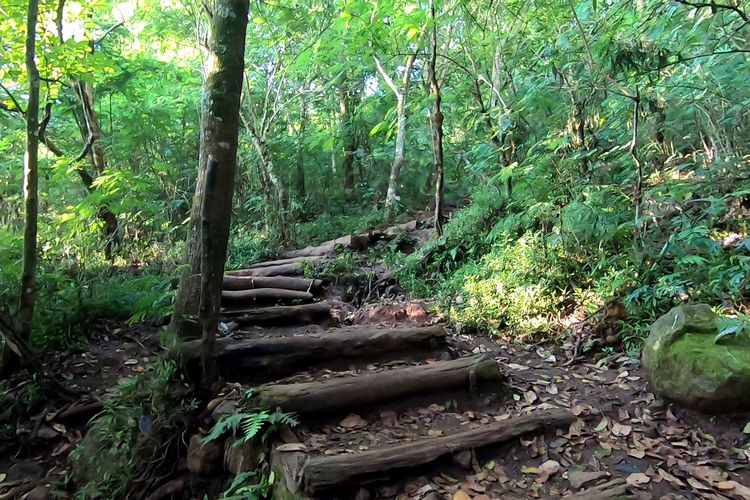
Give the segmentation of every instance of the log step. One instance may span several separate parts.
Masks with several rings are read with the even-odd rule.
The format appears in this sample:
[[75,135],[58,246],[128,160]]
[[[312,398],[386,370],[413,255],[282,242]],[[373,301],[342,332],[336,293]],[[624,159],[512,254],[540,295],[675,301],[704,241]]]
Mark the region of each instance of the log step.
[[309,302],[313,300],[313,293],[302,291],[272,288],[256,288],[256,289],[232,291],[222,291],[221,297],[223,301],[233,302],[248,301],[266,301],[291,302],[296,301]]
[[301,276],[304,272],[304,263],[296,262],[289,263],[280,265],[256,268],[235,270],[224,273],[229,276],[251,276],[260,277],[283,276]]
[[[320,333],[286,337],[272,337],[237,340],[230,338],[217,340],[214,354],[219,370],[224,378],[236,381],[255,380],[270,376],[288,375],[315,366],[337,364],[345,366],[352,361],[372,360],[390,353],[412,356],[422,353],[434,352],[446,346],[446,332],[442,326],[392,328],[360,327],[339,328]],[[201,340],[184,342],[179,349],[179,354],[183,362],[189,366],[200,363]]]
[[271,267],[296,263],[306,263],[315,266],[328,258],[324,256],[301,256],[299,257],[285,258],[257,263],[248,266],[248,269],[255,269],[267,267]]
[[284,276],[270,276],[266,277],[246,276],[234,276],[228,275],[223,277],[223,290],[228,291],[250,290],[254,289],[265,288],[283,289],[307,292],[313,292],[321,287],[323,281],[310,279]]
[[318,302],[309,304],[290,306],[280,306],[260,308],[229,308],[222,311],[223,316],[231,318],[231,320],[241,324],[264,324],[275,323],[279,324],[302,323],[313,323],[317,320],[326,319],[330,319],[331,304],[327,302]]
[[499,383],[505,378],[495,360],[489,359],[482,355],[478,355],[447,361],[441,361],[423,365],[392,369],[387,371],[361,374],[356,376],[332,378],[326,380],[304,383],[270,385],[259,389],[257,393],[257,401],[261,406],[303,413],[313,413],[334,412],[374,405],[411,396],[433,394],[463,388],[473,393],[485,388],[493,392],[499,392]]
[[272,454],[276,456],[272,463],[283,465],[276,470],[281,476],[280,486],[285,486],[290,493],[313,495],[332,488],[355,485],[388,473],[426,464],[436,460],[442,456],[461,451],[506,442],[528,433],[565,425],[572,423],[576,418],[570,411],[556,408],[514,417],[445,436],[433,438],[424,438],[411,442],[387,446],[366,451],[328,456],[307,457],[298,452],[286,452],[274,450]]

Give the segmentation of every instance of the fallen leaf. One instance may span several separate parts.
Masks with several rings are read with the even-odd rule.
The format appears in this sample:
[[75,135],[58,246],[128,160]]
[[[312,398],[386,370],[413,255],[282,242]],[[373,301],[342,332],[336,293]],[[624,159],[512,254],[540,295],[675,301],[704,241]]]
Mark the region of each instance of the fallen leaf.
[[632,428],[631,426],[618,423],[619,422],[613,422],[612,433],[616,436],[625,437],[631,434]]
[[724,491],[730,491],[736,495],[744,500],[750,500],[750,489],[742,484],[735,481],[731,480],[729,481],[725,481],[719,482],[716,486],[719,490]]
[[524,466],[521,468],[521,472],[525,474],[538,474],[540,470],[536,467]]
[[138,363],[138,360],[133,358],[129,359],[124,362],[124,365],[134,365]]
[[714,467],[706,466],[692,466],[688,468],[688,472],[694,477],[699,480],[707,483],[712,484],[720,482],[723,478],[723,474],[722,470]]
[[365,427],[368,424],[358,415],[354,414],[350,414],[339,423],[341,427],[349,429],[353,429]]
[[635,487],[639,487],[646,484],[650,483],[650,478],[646,474],[642,473],[631,473],[626,479],[626,483],[631,486]]
[[57,423],[53,423],[52,425],[53,429],[60,433],[65,434],[67,431],[66,427],[64,425]]
[[285,452],[302,451],[306,451],[307,448],[305,444],[301,443],[287,443],[275,447],[276,451]]
[[529,369],[529,367],[527,366],[514,363],[510,363],[507,365],[510,369],[511,368],[518,371],[524,371]]
[[539,476],[536,481],[537,484],[542,485],[553,475],[559,471],[561,467],[560,463],[554,460],[548,460],[540,465],[539,470]]
[[453,496],[453,500],[471,500],[471,498],[467,493],[462,490],[459,490],[455,492]]
[[600,432],[604,431],[607,427],[609,423],[609,419],[607,417],[603,417],[599,424],[594,428],[595,433],[596,432]]
[[535,392],[530,390],[524,393],[524,400],[525,400],[527,404],[533,404],[538,398]]
[[7,474],[5,473],[0,473],[0,483],[4,482],[7,476]]
[[645,450],[641,449],[631,449],[628,451],[628,455],[634,458],[640,459],[644,458],[646,454]]
[[428,432],[428,436],[431,437],[438,437],[443,435],[443,433],[441,430],[437,429],[429,429]]
[[665,480],[670,483],[670,485],[674,487],[679,489],[684,487],[684,483],[679,479],[661,468],[659,468],[658,471],[659,475]]
[[579,489],[588,483],[609,476],[609,474],[605,471],[593,472],[575,471],[568,473],[568,479],[572,488]]
[[746,423],[745,427],[744,427],[742,432],[745,434],[750,434],[750,421]]

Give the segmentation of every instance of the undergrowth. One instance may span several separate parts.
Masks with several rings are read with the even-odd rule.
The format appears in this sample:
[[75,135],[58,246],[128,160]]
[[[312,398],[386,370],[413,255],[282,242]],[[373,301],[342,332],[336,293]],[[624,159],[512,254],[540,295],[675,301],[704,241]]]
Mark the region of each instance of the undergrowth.
[[160,478],[167,476],[176,468],[181,435],[186,427],[186,417],[197,408],[197,403],[192,399],[190,385],[185,382],[176,363],[170,360],[162,360],[149,367],[146,372],[128,378],[121,382],[113,396],[106,400],[103,411],[97,416],[84,439],[71,454],[73,466],[73,481],[82,488],[76,494],[76,498],[123,498],[134,493],[133,488],[136,484],[144,491],[155,488]]

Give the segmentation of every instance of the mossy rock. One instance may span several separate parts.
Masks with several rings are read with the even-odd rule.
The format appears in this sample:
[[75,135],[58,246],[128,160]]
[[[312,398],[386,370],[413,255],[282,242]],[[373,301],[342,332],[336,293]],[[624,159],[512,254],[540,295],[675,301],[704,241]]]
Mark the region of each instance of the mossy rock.
[[718,331],[719,318],[706,304],[678,306],[660,318],[652,325],[650,334],[645,343],[642,354],[642,361],[654,390],[660,394],[693,409],[714,413],[750,410],[750,342],[743,338],[730,337],[717,344],[714,339]]

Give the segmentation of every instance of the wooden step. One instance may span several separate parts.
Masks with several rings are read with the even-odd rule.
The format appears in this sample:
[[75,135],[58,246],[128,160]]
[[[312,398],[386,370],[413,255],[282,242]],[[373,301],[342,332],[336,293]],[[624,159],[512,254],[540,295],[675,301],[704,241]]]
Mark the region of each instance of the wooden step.
[[279,324],[302,323],[313,323],[319,320],[331,319],[330,313],[332,305],[327,302],[317,302],[315,303],[292,306],[282,306],[259,308],[227,308],[222,311],[222,316],[229,318],[233,321],[242,324],[265,324],[274,323]]
[[433,362],[429,364],[392,369],[380,372],[363,373],[356,376],[331,378],[326,380],[304,383],[269,385],[258,389],[256,398],[259,405],[270,408],[280,408],[285,411],[304,413],[334,412],[378,404],[397,399],[412,396],[433,394],[462,388],[475,394],[480,389],[498,393],[503,387],[499,383],[505,379],[497,362],[482,355],[478,355],[454,360]]
[[[407,327],[389,328],[368,326],[332,329],[324,332],[282,337],[253,338],[238,340],[231,338],[217,340],[214,355],[218,369],[225,379],[236,381],[261,380],[269,381],[269,376],[289,375],[301,370],[323,365],[330,367],[334,364],[345,367],[349,363],[359,361],[381,359],[390,353],[405,357],[412,357],[434,352],[446,346],[446,331],[441,325],[423,327]],[[185,366],[200,368],[201,340],[183,342],[178,352]]]
[[223,277],[223,290],[228,291],[236,291],[267,288],[293,290],[307,292],[313,292],[321,287],[323,281],[310,279],[284,276],[270,276],[266,277],[246,276],[234,276],[228,275]]
[[256,289],[231,291],[222,291],[221,297],[223,302],[264,302],[268,303],[273,301],[287,303],[296,301],[305,302],[309,302],[313,300],[313,295],[311,292],[273,288],[254,288]]
[[[277,485],[282,491],[277,492],[275,498],[285,498],[282,494],[304,495],[319,495],[323,491],[358,484],[380,478],[389,473],[426,464],[448,454],[509,441],[525,434],[572,423],[576,418],[570,411],[562,409],[549,409],[494,422],[446,436],[431,438],[424,438],[411,442],[381,447],[365,451],[328,456],[310,456],[300,451],[287,452],[278,450],[272,451],[272,464],[281,479]],[[297,448],[287,446],[286,449],[300,450],[303,446]]]

